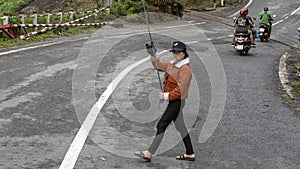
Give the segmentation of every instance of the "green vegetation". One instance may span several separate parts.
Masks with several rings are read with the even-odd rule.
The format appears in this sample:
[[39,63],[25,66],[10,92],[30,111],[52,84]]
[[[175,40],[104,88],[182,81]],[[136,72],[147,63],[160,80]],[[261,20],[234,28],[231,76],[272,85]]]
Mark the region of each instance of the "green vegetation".
[[299,62],[295,64],[295,66],[299,71],[300,69],[300,62]]
[[[117,17],[121,17],[126,16],[126,20],[132,22],[145,22],[144,16],[143,11],[144,13],[143,4],[141,0],[121,0],[119,1],[114,1],[112,5],[111,14]],[[173,0],[165,1],[150,0],[146,0],[146,5],[145,3],[148,12],[154,12],[167,13],[173,15],[182,17],[183,13],[183,5],[181,2]]]
[[[5,34],[0,32],[0,47],[6,47],[20,45],[26,44],[34,42],[42,41],[46,39],[53,38],[57,38],[63,36],[70,36],[82,33],[86,33],[95,31],[100,27],[96,27],[90,26],[86,27],[82,26],[83,27],[68,27],[68,30],[63,27],[57,28],[41,34],[37,36],[35,35],[28,38],[30,39],[24,40],[15,40],[8,38]],[[81,23],[104,22],[103,21],[111,20],[113,16],[111,16],[105,12],[101,12],[98,16],[88,19],[81,21]],[[24,30],[23,30],[19,28],[14,28],[14,31],[19,37],[22,33],[23,35],[25,34]],[[27,28],[26,31],[28,32],[32,32],[36,31],[35,28]],[[39,27],[38,30],[44,29],[43,28],[43,27]],[[67,18],[64,19],[64,21],[67,22]],[[75,17],[76,18],[80,16]],[[59,36],[58,34],[59,31]]]
[[[211,9],[214,7],[214,0],[182,0],[185,7],[185,8],[195,10],[201,10],[199,11]],[[224,5],[227,6],[231,6],[239,3],[243,1],[241,0],[224,0]],[[221,7],[221,0],[215,0],[216,3],[216,7]]]
[[296,92],[300,94],[300,82],[296,81],[292,82],[291,81],[291,85]]
[[[291,82],[291,85],[294,90],[299,94],[300,94],[300,82],[298,81],[295,81]],[[298,63],[295,63],[295,68],[298,69],[299,72],[300,68],[300,62],[296,62]]]
[[7,1],[9,0],[0,0],[0,14],[2,15],[4,12],[13,13],[23,7],[27,4],[33,0],[13,0]]
[[123,16],[130,15],[142,12],[143,10],[143,6],[142,1],[137,1],[137,2],[130,0],[126,0],[123,2],[116,2],[114,1],[112,5],[111,14],[116,16],[118,17]]
[[[26,44],[39,41],[42,41],[49,38],[56,38],[62,36],[69,36],[84,33],[96,31],[99,27],[95,27],[91,26],[86,27],[82,26],[83,27],[69,27],[68,29],[64,29],[63,27],[51,30],[45,33],[43,33],[37,36],[35,35],[26,40],[14,40],[7,37],[4,33],[0,32],[0,47],[6,47],[19,45]],[[96,16],[81,21],[80,23],[98,23],[113,19],[113,16],[108,14],[106,11],[102,11]],[[23,29],[19,28],[14,28],[14,31],[16,34],[18,36],[26,34],[26,33]],[[43,29],[43,27],[36,28],[26,28],[27,33],[28,32],[35,32],[35,31]],[[39,17],[38,19],[38,23],[46,23],[46,17]],[[59,23],[58,21],[58,17],[54,16],[51,21],[51,23]],[[10,23],[19,23],[21,22],[19,18],[17,18],[13,20],[10,20]],[[64,16],[62,22],[63,23],[69,22],[69,16]],[[83,14],[77,14],[79,15],[74,15],[74,19],[80,18],[84,16]],[[25,22],[26,23],[32,23],[32,18],[28,18]],[[56,35],[58,34],[58,31],[60,35]]]
[[[2,16],[3,12],[8,12],[10,16],[18,16],[15,12],[21,9],[31,2],[39,5],[38,7],[39,11],[45,11],[49,5],[54,3],[62,5],[60,8],[67,12],[72,7],[75,11],[79,11],[81,9],[93,10],[96,6],[99,9],[105,6],[104,1],[98,0],[78,0],[74,1],[70,0],[61,1],[45,0],[39,2],[31,0],[0,0],[0,16]],[[145,22],[143,11],[143,5],[141,0],[114,0],[109,14],[105,11],[100,12],[97,16],[81,21],[80,23],[93,23],[111,20],[117,17],[126,17],[127,21],[134,22]],[[145,0],[148,12],[159,12],[171,14],[171,15],[181,17],[183,14],[184,6],[189,9],[204,9],[213,5],[214,0],[163,0],[165,1],[157,0]],[[70,27],[68,30],[60,29],[60,36],[52,32],[57,32],[57,29],[53,31],[52,30],[37,36],[33,36],[26,40],[10,40],[5,33],[0,32],[0,47],[6,47],[29,43],[36,41],[41,41],[48,38],[55,38],[61,36],[68,36],[85,32],[95,31],[98,28],[92,27]],[[39,30],[44,28],[26,28],[26,32],[23,29],[17,28],[13,28],[18,37],[27,33]],[[20,24],[22,20],[18,17],[9,17],[9,24]],[[59,19],[57,15],[53,15],[51,18],[50,23],[60,23]],[[38,16],[38,23],[46,23],[47,17],[45,16]],[[70,21],[69,15],[64,15],[62,19],[61,23],[65,23]],[[242,1],[243,0],[227,0],[224,2],[228,5]],[[34,18],[28,17],[23,21],[27,24],[32,24]],[[152,22],[153,18],[160,18],[160,15],[152,13],[150,17],[150,22]],[[74,20],[83,17],[83,14],[74,14]],[[221,0],[216,0],[218,7],[220,5]],[[4,20],[0,20],[1,25]]]
[[[94,27],[88,26],[90,27],[69,27],[68,29],[60,28],[51,30],[45,33],[43,33],[37,36],[36,35],[32,36],[26,40],[16,40],[10,39],[7,35],[2,32],[0,32],[0,47],[6,47],[26,44],[39,41],[42,41],[49,38],[56,38],[62,36],[67,36],[74,35],[82,33],[91,32],[96,30],[100,27]],[[101,11],[97,15],[81,21],[78,23],[98,23],[113,19],[115,17],[105,12],[107,11]],[[18,37],[27,33],[32,32],[34,32],[43,29],[43,27],[40,27],[36,28],[26,28],[26,33],[24,29],[18,28],[14,28],[14,31],[17,36]],[[61,23],[65,23],[70,22],[70,16],[68,15],[63,15],[62,21],[60,23],[59,16],[57,15],[52,15],[51,18],[50,23],[56,24]],[[17,17],[10,17],[9,19],[9,23],[12,24],[21,24],[21,18]],[[45,16],[38,16],[38,23],[47,23],[47,17]],[[83,17],[87,15],[87,14],[78,13],[74,13],[73,19],[78,19]],[[33,18],[31,17],[26,17],[24,21],[26,25],[27,24],[32,24],[33,22]],[[12,1],[14,2],[10,2],[10,4],[19,3],[19,1]],[[17,5],[14,9],[20,9]],[[2,24],[2,20],[0,20],[0,24]],[[15,14],[13,15],[17,16],[19,15]],[[6,4],[1,4],[4,5],[8,5]],[[23,4],[22,2],[21,7]],[[59,36],[58,34],[59,31]]]

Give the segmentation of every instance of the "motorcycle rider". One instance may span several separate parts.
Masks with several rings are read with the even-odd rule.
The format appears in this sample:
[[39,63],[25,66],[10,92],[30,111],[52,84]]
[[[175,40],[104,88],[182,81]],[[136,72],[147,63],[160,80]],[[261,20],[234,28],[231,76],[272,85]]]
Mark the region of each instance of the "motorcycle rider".
[[235,19],[234,24],[235,29],[233,34],[232,37],[232,46],[236,45],[235,44],[235,34],[238,33],[247,33],[250,40],[251,46],[254,47],[255,47],[254,38],[252,33],[252,29],[254,26],[254,25],[252,20],[253,19],[246,15],[248,14],[248,8],[242,8],[240,11],[240,15]]
[[268,11],[268,7],[265,7],[263,12],[260,14],[260,18],[261,22],[262,23],[266,25],[267,25],[269,32],[269,36],[271,35],[272,25],[271,21],[273,20],[272,16],[271,15]]

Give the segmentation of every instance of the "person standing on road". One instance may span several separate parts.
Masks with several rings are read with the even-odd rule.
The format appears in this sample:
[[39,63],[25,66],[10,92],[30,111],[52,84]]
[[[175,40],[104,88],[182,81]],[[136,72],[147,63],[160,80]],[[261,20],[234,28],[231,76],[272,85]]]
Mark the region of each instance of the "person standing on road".
[[169,101],[168,105],[157,125],[157,132],[155,137],[152,143],[148,149],[144,151],[140,152],[135,152],[134,154],[139,157],[147,161],[147,162],[151,162],[152,155],[156,152],[163,138],[165,132],[170,123],[173,121],[175,125],[175,128],[179,131],[184,143],[186,149],[186,153],[182,155],[176,157],[177,160],[184,160],[193,161],[195,160],[195,156],[189,133],[188,132],[184,122],[183,114],[182,110],[185,104],[185,100],[188,96],[189,89],[192,76],[191,70],[189,64],[189,56],[186,49],[186,45],[179,41],[174,42],[171,50],[169,51],[173,53],[174,60],[167,62],[161,62],[160,59],[155,57],[156,50],[154,47],[153,43],[150,45],[146,44],[147,51],[151,57],[151,61],[154,67],[161,71],[165,72],[164,79],[164,92],[159,92],[159,99]]
[[262,24],[263,22],[266,26],[267,24],[267,26],[269,30],[269,36],[271,35],[272,25],[271,21],[273,20],[272,16],[271,15],[268,11],[268,7],[265,7],[264,10],[260,15],[260,19]]

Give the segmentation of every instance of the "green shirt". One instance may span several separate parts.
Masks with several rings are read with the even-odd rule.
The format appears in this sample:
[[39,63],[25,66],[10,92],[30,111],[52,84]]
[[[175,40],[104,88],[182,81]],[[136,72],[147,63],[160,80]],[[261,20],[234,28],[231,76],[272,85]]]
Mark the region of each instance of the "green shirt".
[[261,23],[263,23],[267,25],[268,26],[270,26],[270,20],[272,20],[272,15],[271,17],[270,13],[266,12],[262,12],[260,15]]

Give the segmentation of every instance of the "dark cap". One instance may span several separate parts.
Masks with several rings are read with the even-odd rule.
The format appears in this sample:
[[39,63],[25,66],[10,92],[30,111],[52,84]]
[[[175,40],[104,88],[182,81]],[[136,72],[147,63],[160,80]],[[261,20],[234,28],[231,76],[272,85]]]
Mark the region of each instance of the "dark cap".
[[171,48],[170,52],[175,51],[185,51],[186,49],[186,45],[182,42],[178,41],[174,41],[176,42],[173,42],[172,46],[172,50]]

